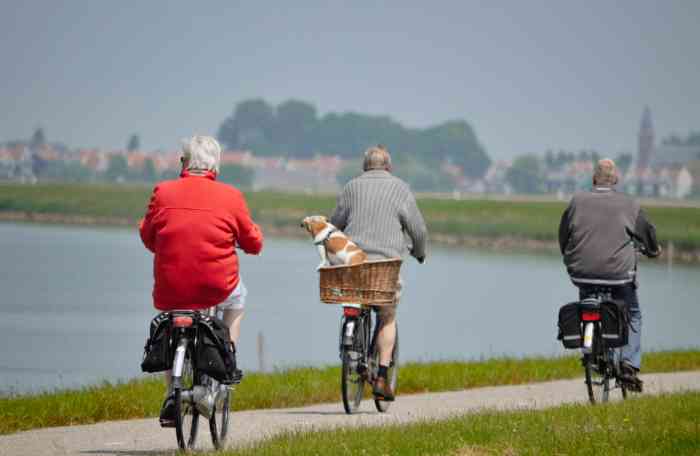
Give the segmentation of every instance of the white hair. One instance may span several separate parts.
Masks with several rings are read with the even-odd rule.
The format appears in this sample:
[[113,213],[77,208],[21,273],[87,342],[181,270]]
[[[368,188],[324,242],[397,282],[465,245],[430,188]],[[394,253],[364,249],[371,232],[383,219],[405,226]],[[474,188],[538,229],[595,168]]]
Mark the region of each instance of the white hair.
[[380,144],[380,145],[370,147],[364,152],[363,169],[365,171],[378,169],[390,171],[391,167],[391,157],[386,147]]
[[221,147],[214,137],[197,135],[183,140],[182,145],[183,158],[187,161],[187,169],[198,171],[212,171],[218,174],[221,155]]

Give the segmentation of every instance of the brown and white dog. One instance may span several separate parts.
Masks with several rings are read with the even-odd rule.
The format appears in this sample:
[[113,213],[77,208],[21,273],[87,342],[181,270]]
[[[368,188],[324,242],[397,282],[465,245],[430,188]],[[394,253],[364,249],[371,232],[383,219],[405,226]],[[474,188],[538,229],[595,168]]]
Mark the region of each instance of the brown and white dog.
[[321,262],[317,268],[317,270],[324,266],[333,265],[353,265],[365,262],[368,256],[339,229],[327,221],[326,217],[318,215],[305,217],[300,226],[304,228],[313,236],[314,243],[317,247]]

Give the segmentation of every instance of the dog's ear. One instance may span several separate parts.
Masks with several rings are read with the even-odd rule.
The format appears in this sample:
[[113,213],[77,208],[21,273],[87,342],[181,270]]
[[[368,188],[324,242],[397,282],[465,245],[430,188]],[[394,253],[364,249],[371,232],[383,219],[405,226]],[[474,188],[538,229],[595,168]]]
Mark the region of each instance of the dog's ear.
[[308,231],[308,217],[304,217],[306,218],[302,219],[300,226],[303,228],[306,228]]

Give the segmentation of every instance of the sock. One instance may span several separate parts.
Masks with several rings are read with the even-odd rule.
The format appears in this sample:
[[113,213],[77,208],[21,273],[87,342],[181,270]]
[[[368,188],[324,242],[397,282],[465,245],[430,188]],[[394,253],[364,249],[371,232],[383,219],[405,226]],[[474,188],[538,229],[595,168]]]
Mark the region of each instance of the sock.
[[380,365],[379,364],[378,374],[377,372],[378,377],[381,377],[385,379],[387,378],[388,370],[388,366]]

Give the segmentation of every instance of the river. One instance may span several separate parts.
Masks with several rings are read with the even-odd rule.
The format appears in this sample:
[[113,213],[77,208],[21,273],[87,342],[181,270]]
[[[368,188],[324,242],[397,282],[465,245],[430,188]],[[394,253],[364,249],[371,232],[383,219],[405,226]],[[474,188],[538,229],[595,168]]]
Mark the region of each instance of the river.
[[[55,389],[127,379],[140,375],[139,365],[149,320],[155,313],[151,303],[152,257],[142,246],[135,229],[0,223],[0,392],[17,393]],[[576,290],[569,282],[558,256],[500,253],[433,246],[426,265],[419,265],[410,258],[401,269],[406,288],[398,313],[402,360],[473,359],[498,356],[556,355],[564,353],[556,339],[556,313],[561,304],[576,299]],[[257,335],[263,335],[265,368],[337,363],[337,336],[340,308],[318,302],[317,253],[310,241],[278,239],[268,239],[260,257],[241,256],[242,271],[249,293],[239,350],[239,362],[244,370],[258,370]],[[700,319],[698,267],[660,264],[646,260],[641,266],[640,300],[644,318],[644,349],[697,348],[700,344],[698,325]]]

